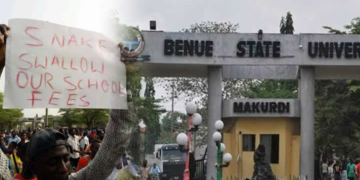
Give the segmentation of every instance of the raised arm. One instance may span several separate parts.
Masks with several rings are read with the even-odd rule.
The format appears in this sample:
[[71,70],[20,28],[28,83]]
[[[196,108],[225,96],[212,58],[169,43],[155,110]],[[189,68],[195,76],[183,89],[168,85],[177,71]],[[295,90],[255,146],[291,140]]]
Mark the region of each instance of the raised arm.
[[4,145],[0,145],[0,149],[1,149],[3,153],[8,154],[12,154],[13,152],[13,150],[11,149],[6,148]]
[[129,142],[132,125],[128,117],[128,110],[110,110],[110,114],[109,121],[106,127],[106,131],[105,136],[101,144],[100,148],[91,164],[78,172],[69,176],[69,180],[105,180],[111,173],[119,160],[125,151]]
[[6,47],[6,39],[8,36],[8,32],[6,31],[10,30],[10,27],[3,24],[0,24],[0,77],[1,77],[3,69],[5,65],[5,61]]

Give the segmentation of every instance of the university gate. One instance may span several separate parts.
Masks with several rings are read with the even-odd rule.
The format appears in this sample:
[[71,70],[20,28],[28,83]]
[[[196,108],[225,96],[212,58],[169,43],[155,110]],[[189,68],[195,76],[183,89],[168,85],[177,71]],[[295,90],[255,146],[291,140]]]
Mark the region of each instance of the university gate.
[[[178,33],[154,31],[144,31],[138,34],[139,43],[134,51],[122,53],[127,56],[126,60],[138,61],[141,68],[141,75],[152,77],[206,77],[208,81],[208,133],[211,134],[217,130],[213,125],[216,120],[229,117],[229,112],[225,112],[230,105],[225,103],[228,101],[222,99],[222,80],[236,78],[249,79],[297,79],[299,86],[297,102],[298,114],[291,114],[286,100],[277,103],[276,107],[282,111],[285,116],[299,118],[300,165],[299,174],[309,180],[313,179],[315,170],[314,163],[315,156],[314,131],[314,111],[315,79],[360,79],[360,36],[356,35],[303,34],[290,35],[253,33],[227,33],[223,34],[213,33]],[[211,136],[208,136],[207,178],[216,177],[216,148]],[[246,111],[246,103],[243,99],[236,103],[236,107],[231,107],[236,111],[230,113],[240,113]],[[231,164],[236,171],[240,171],[240,165],[236,162]],[[224,119],[225,125],[231,123]],[[233,154],[235,161],[238,154]]]

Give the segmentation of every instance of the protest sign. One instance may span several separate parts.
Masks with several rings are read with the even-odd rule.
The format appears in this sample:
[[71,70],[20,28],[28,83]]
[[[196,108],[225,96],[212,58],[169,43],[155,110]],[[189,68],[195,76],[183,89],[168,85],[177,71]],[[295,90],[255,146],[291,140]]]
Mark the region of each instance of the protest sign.
[[126,78],[126,71],[125,66],[120,60],[120,53],[116,43],[113,42],[102,34],[36,20],[20,19],[13,19],[8,22],[11,28],[10,35],[7,41],[5,74],[6,76],[4,102],[3,107],[6,108],[102,108],[127,109]]

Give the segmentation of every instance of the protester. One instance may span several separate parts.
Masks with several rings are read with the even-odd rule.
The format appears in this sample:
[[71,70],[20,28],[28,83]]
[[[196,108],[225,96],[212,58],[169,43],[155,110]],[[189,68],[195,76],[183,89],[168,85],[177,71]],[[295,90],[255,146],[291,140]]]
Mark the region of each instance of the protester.
[[89,140],[87,136],[87,132],[85,131],[84,130],[83,135],[80,140],[80,149],[81,151],[85,151],[85,150],[89,145]]
[[17,134],[19,133],[15,130],[12,131],[12,136],[10,137],[8,141],[8,145],[12,142],[20,143],[19,142],[21,141],[20,136],[19,138]]
[[10,27],[3,24],[1,24],[0,27],[0,77],[1,77],[3,69],[4,69],[5,65],[6,45],[6,41],[9,34],[8,33],[9,29],[10,31]]
[[[6,38],[8,37],[8,33],[7,31],[11,28],[3,24],[1,24],[0,27],[0,77],[2,74],[2,72],[5,65],[5,58]],[[1,148],[0,155],[0,179],[9,180],[11,180],[12,179],[9,168],[9,160],[8,158],[3,151],[3,148]],[[5,146],[5,137],[1,136],[0,139],[1,145]]]
[[96,130],[93,130],[90,134],[90,144],[92,141],[93,140],[97,137],[96,132]]
[[95,158],[92,163],[79,172],[72,174],[68,177],[72,170],[69,159],[69,153],[64,135],[55,130],[49,129],[41,130],[34,135],[29,143],[28,154],[33,172],[34,172],[39,180],[46,180],[50,179],[55,180],[64,180],[68,179],[73,180],[97,180],[106,179],[111,173],[117,160],[124,152],[127,146],[131,130],[131,122],[127,119],[127,110],[111,110],[107,131],[101,146]]
[[[9,158],[10,158],[12,172],[12,176],[13,175],[20,173],[21,173],[22,168],[22,164],[21,159],[16,155],[18,154],[15,153],[11,154]],[[11,142],[8,148],[14,150],[14,153],[17,148],[17,145],[19,145],[15,142]]]
[[5,137],[5,130],[1,130],[1,137]]
[[103,130],[99,130],[97,134],[97,140],[100,140],[100,142],[103,140],[104,136],[104,131]]
[[91,162],[95,157],[100,147],[100,142],[96,140],[94,140],[91,147],[91,154],[89,156],[85,156],[81,158],[80,158],[77,170],[75,171],[77,172],[83,168],[89,165]]
[[106,180],[116,180],[117,175],[122,168],[123,167],[122,164],[123,164],[122,162],[122,158],[120,158],[118,162],[117,162],[115,167],[110,175]]
[[328,176],[328,165],[326,161],[324,160],[322,164],[322,174],[323,180],[327,180]]
[[335,165],[336,161],[329,161],[328,166],[328,174],[327,178],[331,180],[334,180],[334,171],[333,166]]
[[64,134],[64,132],[63,128],[59,128],[59,130],[58,131],[63,134]]
[[[140,175],[137,172],[132,162],[131,163],[131,158],[127,156],[126,152],[123,156],[122,161],[122,168],[117,174],[116,178],[114,180],[133,180],[140,179]],[[112,180],[114,179],[106,179],[108,180]]]
[[[101,143],[104,137],[104,131],[100,130],[96,136],[94,136],[93,140],[97,140]],[[91,144],[85,149],[84,153],[89,153],[90,151]]]
[[350,161],[348,165],[347,166],[347,176],[349,180],[355,180],[356,175],[357,171],[356,173],[356,167],[352,159],[350,159]]
[[13,153],[13,149],[10,149],[6,148],[5,143],[4,137],[0,137],[0,147],[1,151],[5,154],[12,154]]
[[29,167],[29,160],[27,156],[28,156],[27,152],[28,144],[29,144],[28,142],[24,143],[22,143],[22,142],[18,144],[17,152],[18,158],[19,156],[23,164],[23,168],[22,172],[14,176],[14,180],[37,180],[36,176],[32,173]]
[[71,165],[74,171],[77,169],[78,164],[80,157],[80,153],[81,153],[79,149],[79,142],[77,136],[76,138],[76,133],[75,129],[70,129],[69,131],[70,135],[68,139],[67,140],[68,145],[71,147],[70,160]]
[[22,143],[28,142],[27,137],[27,135],[25,131],[23,131],[20,136],[21,141],[19,142],[24,142]]
[[30,140],[32,136],[31,131],[28,131],[27,134],[27,138],[26,142],[30,141]]
[[[0,179],[3,180],[12,180],[11,174],[9,169],[8,166],[9,168],[9,164],[8,157],[2,152],[4,151],[0,151]],[[1,41],[1,37],[0,35],[0,39]],[[1,24],[0,27],[1,29]]]
[[149,169],[147,165],[147,160],[144,160],[141,168],[140,171],[141,180],[147,180],[149,177]]
[[360,180],[360,160],[358,159],[356,164],[357,178],[359,180]]
[[334,179],[337,180],[341,180],[341,171],[340,164],[341,163],[337,162],[336,163],[334,166]]

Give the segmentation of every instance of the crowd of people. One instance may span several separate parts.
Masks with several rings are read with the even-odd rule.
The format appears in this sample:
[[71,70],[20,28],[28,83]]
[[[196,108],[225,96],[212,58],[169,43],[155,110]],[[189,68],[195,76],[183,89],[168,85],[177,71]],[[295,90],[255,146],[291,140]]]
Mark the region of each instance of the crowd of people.
[[321,166],[322,178],[324,180],[359,180],[360,178],[360,159],[359,159],[355,161],[352,159],[348,159],[347,161],[339,162],[341,161],[334,160],[328,161],[324,161]]
[[[105,136],[105,131],[102,129],[96,129],[91,131],[86,129],[70,128],[58,128],[55,130],[48,130],[60,133],[66,140],[69,150],[69,159],[72,173],[78,172],[92,163],[100,148],[102,142]],[[30,128],[26,131],[19,132],[16,130],[9,132],[1,131],[0,144],[1,151],[7,156],[9,164],[8,168],[14,180],[37,180],[36,176],[29,168],[25,168],[29,166],[29,160],[27,151],[31,137],[41,130],[40,128],[31,132]],[[155,163],[149,168],[145,159],[140,168],[131,162],[132,158],[125,153],[116,164],[111,174],[106,180],[115,180],[124,177],[135,179],[147,180],[151,178],[159,179],[160,169]],[[120,170],[124,169],[124,171]]]

